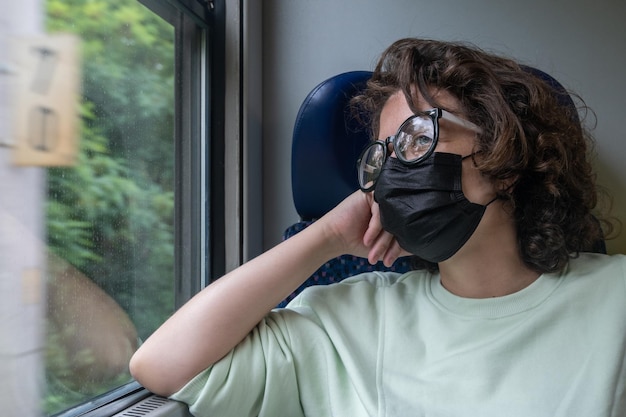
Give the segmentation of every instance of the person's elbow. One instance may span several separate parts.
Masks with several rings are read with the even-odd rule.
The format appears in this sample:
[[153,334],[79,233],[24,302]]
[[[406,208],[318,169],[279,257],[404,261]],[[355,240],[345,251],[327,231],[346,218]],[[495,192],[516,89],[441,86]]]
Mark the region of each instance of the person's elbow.
[[132,377],[144,387],[153,393],[167,398],[180,389],[183,384],[177,383],[175,376],[169,373],[163,363],[159,360],[159,356],[146,351],[140,347],[130,359],[129,368]]

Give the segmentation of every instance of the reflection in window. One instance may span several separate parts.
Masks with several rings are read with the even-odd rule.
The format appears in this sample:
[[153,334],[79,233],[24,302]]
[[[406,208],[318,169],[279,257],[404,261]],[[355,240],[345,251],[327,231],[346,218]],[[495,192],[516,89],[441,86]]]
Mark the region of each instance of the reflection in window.
[[77,164],[69,168],[49,168],[47,179],[46,223],[48,252],[48,296],[44,404],[45,414],[54,414],[130,381],[126,365],[136,346],[164,321],[174,308],[173,283],[174,149],[173,145],[174,95],[174,28],[135,0],[46,0],[46,28],[48,33],[71,32],[81,37],[83,69],[81,113],[80,153]]

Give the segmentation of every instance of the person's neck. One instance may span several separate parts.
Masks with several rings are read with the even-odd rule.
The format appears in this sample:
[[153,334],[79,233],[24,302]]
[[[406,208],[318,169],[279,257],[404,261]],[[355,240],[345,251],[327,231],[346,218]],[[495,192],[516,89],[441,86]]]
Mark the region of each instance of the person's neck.
[[481,261],[463,264],[458,262],[454,265],[440,264],[441,284],[450,292],[461,297],[470,298],[485,298],[498,297],[515,293],[530,285],[541,275],[522,264],[514,262],[500,262],[491,256]]
[[526,265],[521,259],[517,245],[516,235],[511,224],[498,223],[497,230],[489,230],[489,227],[477,229],[475,234],[460,251],[451,258],[439,264],[442,285],[452,293],[465,298],[487,298],[503,296],[517,292],[533,283],[541,274]]

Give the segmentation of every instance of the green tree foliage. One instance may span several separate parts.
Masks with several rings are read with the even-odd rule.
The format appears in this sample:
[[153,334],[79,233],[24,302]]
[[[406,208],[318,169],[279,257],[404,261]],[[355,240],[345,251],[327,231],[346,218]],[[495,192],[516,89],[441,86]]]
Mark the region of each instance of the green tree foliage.
[[[48,244],[51,251],[68,262],[108,293],[129,315],[137,328],[140,338],[145,338],[170,314],[173,306],[173,223],[174,201],[173,155],[174,85],[174,29],[135,0],[46,0],[46,26],[49,33],[68,32],[77,34],[82,40],[83,82],[82,86],[80,152],[77,164],[71,167],[50,169],[48,175],[47,222]],[[54,412],[76,402],[78,398],[94,395],[98,388],[91,386],[82,393],[67,393],[55,383],[49,383],[48,412]],[[57,335],[49,335],[49,361],[59,357]],[[48,371],[65,372],[70,365],[57,362],[47,364]]]

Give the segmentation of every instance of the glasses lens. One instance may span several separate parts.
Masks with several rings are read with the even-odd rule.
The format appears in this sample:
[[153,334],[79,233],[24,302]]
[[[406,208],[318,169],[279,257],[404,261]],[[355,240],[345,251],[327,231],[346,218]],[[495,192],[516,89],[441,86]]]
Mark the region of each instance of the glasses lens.
[[380,173],[385,157],[385,152],[384,145],[380,142],[375,142],[368,146],[363,152],[358,164],[358,170],[359,184],[361,188],[366,191],[373,189],[373,188]]
[[415,162],[427,155],[435,143],[435,130],[433,121],[429,116],[417,115],[406,121],[400,128],[394,140],[394,150],[398,158],[406,162]]

